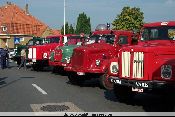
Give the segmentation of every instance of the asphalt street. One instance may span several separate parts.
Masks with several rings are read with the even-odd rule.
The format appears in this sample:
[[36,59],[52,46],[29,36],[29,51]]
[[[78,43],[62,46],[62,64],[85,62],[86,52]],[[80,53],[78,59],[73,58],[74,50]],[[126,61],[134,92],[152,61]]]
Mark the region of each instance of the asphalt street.
[[[87,82],[82,86],[74,86],[69,83],[66,75],[54,74],[48,69],[43,70],[45,71],[40,72],[32,71],[31,67],[26,70],[22,69],[17,69],[17,65],[15,63],[11,63],[11,67],[5,70],[0,69],[0,112],[34,112],[32,111],[39,112],[45,110],[40,108],[48,105],[62,105],[66,103],[72,111],[98,112],[165,112],[169,112],[174,111],[175,104],[174,104],[173,100],[165,99],[161,96],[146,94],[140,94],[135,97],[132,103],[120,103],[117,99],[112,91],[107,91],[99,87],[98,82],[94,80]],[[66,107],[61,107],[63,111],[66,110]],[[51,110],[56,108],[52,107]],[[56,109],[60,108],[60,106]],[[45,108],[46,110],[49,108]]]

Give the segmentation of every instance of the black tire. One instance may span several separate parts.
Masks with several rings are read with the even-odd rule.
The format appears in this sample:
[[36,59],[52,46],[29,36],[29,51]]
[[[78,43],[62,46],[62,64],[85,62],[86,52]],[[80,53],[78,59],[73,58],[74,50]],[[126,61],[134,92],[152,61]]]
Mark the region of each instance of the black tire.
[[33,70],[36,71],[42,71],[43,69],[43,67],[38,65],[32,65]]
[[135,92],[132,92],[131,87],[124,86],[120,85],[114,85],[114,92],[118,100],[118,101],[123,102],[131,102],[136,94]]
[[54,65],[52,72],[55,73],[59,72],[59,67],[55,66]]
[[82,78],[75,73],[70,73],[68,76],[68,78],[71,84],[76,85],[82,85],[84,81]]
[[100,85],[103,89],[112,90],[114,89],[114,86],[112,82],[111,84],[108,80],[109,75],[106,73],[102,75],[101,75],[99,79]]

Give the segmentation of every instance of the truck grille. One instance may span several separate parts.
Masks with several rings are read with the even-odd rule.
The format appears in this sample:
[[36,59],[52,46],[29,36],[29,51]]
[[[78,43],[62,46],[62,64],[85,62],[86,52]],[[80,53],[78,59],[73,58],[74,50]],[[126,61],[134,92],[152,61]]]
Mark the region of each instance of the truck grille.
[[31,59],[36,59],[36,48],[29,48],[28,58]]
[[130,77],[130,61],[131,57],[130,56],[130,52],[122,52],[122,77]]
[[84,63],[84,52],[82,51],[77,51],[79,52],[74,52],[72,58],[72,66],[75,67],[83,67]]
[[[131,77],[136,78],[143,78],[144,76],[144,53],[142,52],[134,52],[133,61],[133,76]],[[122,77],[130,77],[131,71],[131,53],[129,52],[122,52]]]
[[32,48],[29,48],[28,58],[31,59],[32,59]]
[[144,53],[142,52],[134,52],[133,67],[133,78],[143,78],[144,74],[144,71],[143,73],[144,69]]

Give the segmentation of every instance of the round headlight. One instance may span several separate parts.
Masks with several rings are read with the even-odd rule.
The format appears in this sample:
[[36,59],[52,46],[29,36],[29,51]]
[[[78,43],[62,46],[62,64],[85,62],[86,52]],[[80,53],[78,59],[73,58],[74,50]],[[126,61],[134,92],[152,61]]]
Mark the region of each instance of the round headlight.
[[70,62],[70,57],[66,57],[68,58],[65,58],[66,63],[69,64]]
[[119,62],[112,62],[110,66],[110,72],[114,74],[117,74],[119,70],[118,63]]
[[100,64],[100,60],[96,60],[96,65],[99,66]]
[[47,53],[44,53],[43,56],[43,58],[47,58]]
[[165,79],[170,79],[172,76],[172,66],[170,65],[163,65],[161,68],[161,77]]

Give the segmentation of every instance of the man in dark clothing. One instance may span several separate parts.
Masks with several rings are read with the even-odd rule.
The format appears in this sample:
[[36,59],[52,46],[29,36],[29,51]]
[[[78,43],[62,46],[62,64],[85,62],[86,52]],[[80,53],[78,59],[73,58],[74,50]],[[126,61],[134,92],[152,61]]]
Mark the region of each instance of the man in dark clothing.
[[2,69],[6,68],[6,53],[4,49],[2,48],[0,48],[0,57],[1,67]]
[[5,56],[6,64],[5,64],[8,69],[9,65],[9,50],[6,46],[5,51]]

